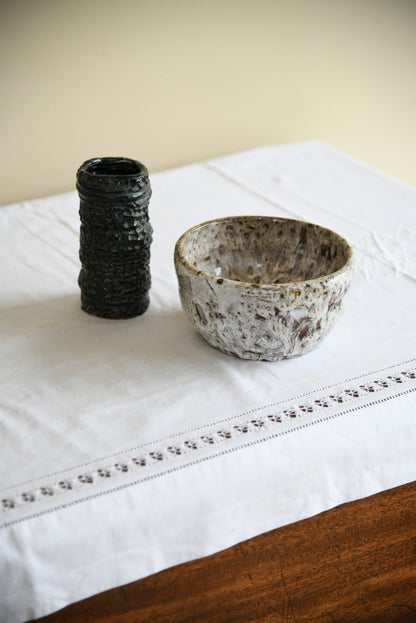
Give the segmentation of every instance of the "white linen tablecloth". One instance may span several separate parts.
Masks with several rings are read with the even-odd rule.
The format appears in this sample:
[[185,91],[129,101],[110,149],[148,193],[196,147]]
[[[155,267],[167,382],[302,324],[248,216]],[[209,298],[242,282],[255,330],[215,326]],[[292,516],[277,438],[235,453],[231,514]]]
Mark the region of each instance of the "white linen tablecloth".
[[[45,615],[74,601],[180,563],[215,552],[263,532],[416,479],[416,191],[319,142],[261,148],[151,175],[150,219],[153,226],[151,306],[144,316],[128,320],[105,320],[81,312],[78,285],[79,203],[76,191],[0,208],[1,317],[0,468],[0,622],[14,623]],[[270,215],[304,219],[333,229],[350,240],[358,253],[358,269],[342,318],[317,350],[298,358],[272,363],[238,360],[213,349],[197,334],[181,310],[173,264],[173,247],[179,235],[192,225],[217,217],[242,214]]]

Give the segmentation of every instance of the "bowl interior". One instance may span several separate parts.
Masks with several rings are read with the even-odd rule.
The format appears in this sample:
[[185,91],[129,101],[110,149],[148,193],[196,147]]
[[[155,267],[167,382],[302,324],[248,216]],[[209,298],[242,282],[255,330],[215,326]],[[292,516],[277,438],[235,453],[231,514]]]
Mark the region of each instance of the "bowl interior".
[[351,256],[351,250],[347,242],[336,233],[316,225],[300,221],[268,217],[250,217],[232,217],[204,223],[190,230],[183,236],[181,249],[184,260],[196,269],[220,278],[251,283],[276,284],[297,282],[319,278],[330,274],[342,268]]

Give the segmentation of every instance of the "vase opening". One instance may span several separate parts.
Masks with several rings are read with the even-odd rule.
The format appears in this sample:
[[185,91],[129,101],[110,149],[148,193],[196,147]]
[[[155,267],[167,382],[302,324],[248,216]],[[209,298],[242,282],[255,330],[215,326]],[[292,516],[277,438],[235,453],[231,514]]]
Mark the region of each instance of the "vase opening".
[[87,172],[94,175],[105,175],[112,176],[110,175],[123,176],[138,175],[142,173],[142,170],[138,162],[124,158],[98,158],[91,161],[88,165],[86,169]]

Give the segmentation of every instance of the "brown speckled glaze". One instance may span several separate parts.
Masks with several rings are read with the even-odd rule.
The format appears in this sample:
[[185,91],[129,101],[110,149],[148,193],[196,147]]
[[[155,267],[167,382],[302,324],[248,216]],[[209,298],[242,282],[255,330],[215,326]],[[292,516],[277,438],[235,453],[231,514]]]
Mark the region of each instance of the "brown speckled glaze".
[[355,255],[347,241],[331,230],[307,222],[272,217],[242,216],[225,218],[200,224],[184,233],[176,243],[174,259],[182,305],[187,316],[201,335],[213,346],[226,353],[245,359],[274,361],[303,354],[315,347],[334,325],[342,310],[345,296],[355,273]]

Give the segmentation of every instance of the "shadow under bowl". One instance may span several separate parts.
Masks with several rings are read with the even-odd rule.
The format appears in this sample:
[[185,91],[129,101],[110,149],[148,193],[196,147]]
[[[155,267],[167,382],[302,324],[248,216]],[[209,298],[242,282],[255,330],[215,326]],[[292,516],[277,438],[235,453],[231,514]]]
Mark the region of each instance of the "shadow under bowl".
[[245,359],[274,361],[303,354],[316,347],[334,325],[342,311],[345,297],[355,273],[355,254],[348,242],[338,234],[321,226],[297,220],[263,216],[240,216],[223,218],[199,224],[184,233],[176,243],[174,257],[182,306],[189,320],[208,343],[225,353]]

